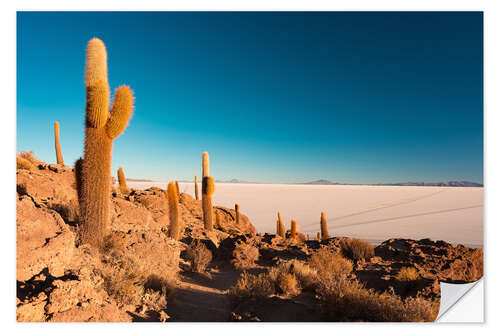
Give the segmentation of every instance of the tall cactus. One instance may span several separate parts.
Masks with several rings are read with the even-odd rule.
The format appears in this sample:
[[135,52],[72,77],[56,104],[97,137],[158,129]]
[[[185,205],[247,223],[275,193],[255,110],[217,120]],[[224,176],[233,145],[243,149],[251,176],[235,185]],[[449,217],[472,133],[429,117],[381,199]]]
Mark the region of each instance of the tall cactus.
[[209,231],[213,231],[213,215],[212,196],[215,190],[214,178],[209,175],[209,157],[208,152],[203,152],[202,157],[202,173],[203,177],[202,180],[202,204],[203,212],[204,226],[205,230]]
[[175,181],[175,185],[177,190],[177,193],[180,194],[181,193],[180,190],[178,181]]
[[64,165],[63,157],[62,155],[60,143],[59,128],[59,122],[57,121],[55,122],[54,123],[54,128],[55,144],[55,148],[56,154],[57,164],[62,165]]
[[124,168],[120,167],[117,174],[118,175],[118,179],[120,192],[124,194],[128,194],[130,193],[130,189],[127,187],[126,180],[123,169]]
[[327,221],[325,212],[322,211],[321,214],[321,240],[325,240],[329,238],[330,238],[330,233],[329,235]]
[[174,238],[172,239],[178,240],[180,236],[180,232],[179,213],[179,196],[177,191],[177,187],[174,182],[170,182],[167,188],[167,192],[169,211],[169,215],[170,223],[168,231],[169,233],[169,237]]
[[296,222],[295,220],[291,220],[291,238],[294,239],[296,238],[297,231]]
[[236,224],[239,224],[240,220],[239,206],[236,202],[235,207],[235,216]]
[[197,177],[195,174],[194,184],[195,198],[197,200],[199,200],[198,186]]
[[107,72],[107,55],[104,43],[100,39],[94,38],[87,43],[87,50],[85,74],[86,102],[84,157],[82,165],[80,184],[81,184],[80,213],[80,223],[79,235],[81,243],[87,243],[96,247],[101,247],[108,231],[110,220],[111,179],[112,141],[119,136],[127,126],[133,110],[133,94],[130,88],[126,86],[122,86],[116,89],[112,108],[109,110],[110,98],[110,91]]
[[279,232],[279,236],[282,236],[280,237],[285,238],[285,227],[283,222],[281,213],[278,210],[278,214]]

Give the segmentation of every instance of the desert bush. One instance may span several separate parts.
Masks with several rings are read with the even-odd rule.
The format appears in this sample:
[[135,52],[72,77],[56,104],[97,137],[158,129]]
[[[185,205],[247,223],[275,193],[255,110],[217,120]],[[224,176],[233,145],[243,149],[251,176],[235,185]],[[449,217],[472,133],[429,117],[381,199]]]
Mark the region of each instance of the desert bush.
[[24,151],[20,151],[22,152],[19,152],[18,156],[27,160],[33,164],[35,166],[41,163],[42,163],[42,161],[36,157],[33,151],[28,152]]
[[105,271],[103,276],[104,282],[104,288],[106,292],[120,303],[125,304],[140,304],[144,289],[143,286],[145,281],[144,270],[139,260],[133,256],[125,255],[123,251],[110,247],[109,252],[103,256],[103,261],[105,265]]
[[301,290],[297,281],[295,274],[291,273],[286,273],[288,274],[284,274],[280,275],[278,282],[278,285],[283,294],[288,295],[294,296],[299,294]]
[[35,168],[35,167],[29,160],[19,156],[16,156],[16,170],[34,170]]
[[365,289],[363,285],[350,274],[352,270],[352,263],[348,260],[323,248],[311,256],[309,260],[310,265],[317,269],[317,292],[320,296],[322,301],[328,308],[328,313],[331,320],[340,321],[386,321],[390,322],[413,321],[433,321],[437,315],[439,304],[420,297],[403,300],[392,292],[377,293],[372,290]]
[[212,253],[203,243],[198,240],[194,240],[191,244],[186,250],[186,258],[190,261],[191,265],[191,270],[194,272],[204,272],[209,263],[212,261]]
[[316,252],[309,258],[308,262],[311,267],[315,268],[318,273],[318,278],[330,277],[334,279],[338,278],[342,278],[349,275],[352,271],[353,266],[352,262],[344,258],[340,255],[332,252],[326,248],[322,248]]
[[264,273],[257,275],[250,274],[245,271],[241,276],[234,286],[230,287],[228,291],[228,295],[233,298],[246,298],[265,297],[273,294],[275,290],[273,285],[269,279],[268,275]]
[[308,290],[306,289],[312,290],[315,288],[317,281],[317,271],[306,263],[303,262],[296,259],[292,259],[292,260],[285,262],[271,268],[268,273],[270,281],[271,281],[278,287],[281,276],[289,274],[293,274],[297,280],[299,289]]
[[352,238],[343,239],[340,244],[341,246],[343,256],[347,258],[355,261],[364,260],[368,260],[374,256],[374,250],[373,246],[369,243],[365,241],[358,239]]
[[320,279],[320,286],[317,291],[321,296],[321,300],[325,303],[328,308],[328,313],[332,320],[341,321],[362,321],[385,322],[405,322],[432,321],[436,318],[439,308],[439,302],[428,301],[421,297],[409,298],[403,300],[392,292],[377,293],[372,290],[365,289],[363,285],[356,280],[352,280],[345,276],[337,279]]
[[403,282],[410,282],[415,281],[419,278],[419,274],[417,270],[413,267],[402,267],[396,276],[396,279]]
[[233,259],[230,261],[234,268],[238,270],[244,270],[253,267],[255,263],[259,257],[259,252],[258,248],[250,244],[246,244],[245,242],[239,241],[236,245],[233,251],[232,255]]

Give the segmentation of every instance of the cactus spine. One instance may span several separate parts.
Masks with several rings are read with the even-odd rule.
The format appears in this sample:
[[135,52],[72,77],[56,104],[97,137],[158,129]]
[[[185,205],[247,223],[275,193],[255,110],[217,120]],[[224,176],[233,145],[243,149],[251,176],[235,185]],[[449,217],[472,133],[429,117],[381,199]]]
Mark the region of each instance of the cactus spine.
[[239,224],[240,219],[239,206],[236,202],[235,207],[235,214],[236,224]]
[[279,236],[282,236],[280,237],[285,238],[285,227],[282,218],[281,214],[278,210],[278,216],[279,232]]
[[214,179],[209,174],[209,156],[207,151],[202,154],[202,176],[203,174],[202,183],[202,204],[203,212],[204,226],[205,230],[209,231],[213,231],[213,215],[212,196],[214,192],[215,188]]
[[54,126],[55,144],[55,148],[56,154],[57,164],[62,165],[64,165],[64,163],[60,145],[59,126],[59,122],[55,121],[57,122],[54,122]]
[[127,187],[126,180],[122,167],[121,166],[118,170],[118,179],[120,192],[124,194],[128,194],[130,193],[130,189]]
[[168,233],[169,231],[169,237],[174,238],[172,239],[178,240],[180,235],[179,212],[179,196],[177,191],[177,187],[174,182],[169,182],[167,189],[167,194],[169,210],[169,215],[170,223]]
[[110,221],[111,173],[112,147],[113,140],[121,134],[127,125],[133,110],[133,94],[130,88],[126,86],[121,86],[116,90],[112,109],[109,109],[110,99],[110,91],[107,72],[107,55],[104,43],[96,38],[92,38],[87,45],[86,66],[85,71],[86,107],[84,156],[81,171],[81,177],[79,181],[81,185],[80,210],[80,240],[83,244],[87,243],[96,247],[101,247],[108,230]]
[[321,240],[325,240],[331,237],[328,231],[328,227],[327,223],[326,216],[325,212],[321,212]]
[[175,185],[177,190],[177,193],[180,194],[181,193],[180,190],[178,181],[175,181]]
[[297,231],[296,228],[296,222],[295,220],[291,220],[291,238],[294,239],[296,238]]
[[197,177],[195,174],[194,186],[195,194],[195,199],[198,200],[199,200],[198,188]]

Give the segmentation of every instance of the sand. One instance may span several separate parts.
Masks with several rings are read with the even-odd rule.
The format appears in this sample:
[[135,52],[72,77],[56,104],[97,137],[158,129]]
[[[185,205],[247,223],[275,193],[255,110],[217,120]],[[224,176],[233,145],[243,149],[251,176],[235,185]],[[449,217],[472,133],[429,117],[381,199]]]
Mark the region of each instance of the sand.
[[[400,238],[444,240],[454,244],[461,244],[472,247],[483,247],[483,188],[398,186],[314,185],[252,184],[235,184],[217,183],[214,198],[214,205],[233,207],[236,202],[240,205],[241,212],[249,217],[258,232],[275,232],[277,210],[282,213],[288,230],[292,218],[297,221],[299,231],[314,237],[319,229],[320,212],[325,211],[329,225],[329,231],[332,236],[346,236],[360,238],[376,244],[390,238]],[[157,182],[128,182],[131,188],[143,189],[155,186],[165,189],[167,183]],[[194,183],[179,183],[181,191],[194,195]]]

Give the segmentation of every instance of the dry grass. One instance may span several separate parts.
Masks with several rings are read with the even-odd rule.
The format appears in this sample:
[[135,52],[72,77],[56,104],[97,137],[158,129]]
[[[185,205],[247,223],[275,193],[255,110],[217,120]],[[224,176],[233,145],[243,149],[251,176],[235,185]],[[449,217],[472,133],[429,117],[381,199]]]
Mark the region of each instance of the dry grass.
[[293,296],[300,294],[301,290],[297,281],[295,274],[291,273],[285,273],[287,274],[282,274],[279,276],[278,283],[279,288],[282,292],[282,293],[286,295]]
[[35,166],[41,163],[42,163],[42,161],[36,157],[33,151],[28,152],[24,151],[20,151],[22,152],[19,152],[18,156],[27,160],[33,164]]
[[420,276],[417,270],[413,267],[402,267],[398,273],[395,278],[399,281],[406,282],[412,282],[417,280]]
[[288,274],[293,274],[298,282],[298,288],[304,290],[314,290],[317,282],[317,271],[306,263],[295,259],[285,262],[271,268],[268,273],[270,279],[273,283],[279,287],[279,282],[281,277]]
[[341,241],[341,247],[343,256],[349,259],[356,261],[364,260],[368,260],[374,256],[374,250],[373,246],[369,243],[365,241],[358,239],[353,238],[349,238]]
[[247,243],[241,241],[236,244],[232,254],[233,259],[230,261],[234,268],[238,270],[244,270],[250,268],[254,266],[259,257],[259,250],[254,246],[250,244],[245,244]]
[[212,254],[210,250],[200,241],[196,240],[197,241],[193,241],[186,251],[186,258],[190,261],[191,265],[191,270],[194,272],[198,272],[200,273],[205,271],[207,266],[212,260]]
[[421,297],[409,298],[403,300],[392,292],[377,293],[372,290],[365,289],[357,280],[352,280],[344,277],[339,279],[322,279],[318,291],[321,296],[322,301],[327,305],[331,320],[340,321],[361,321],[384,322],[407,322],[434,321],[437,315],[439,308],[439,303],[428,301]]
[[270,280],[268,275],[264,273],[258,275],[254,275],[250,274],[245,271],[241,276],[234,286],[230,287],[228,291],[228,295],[234,299],[243,298],[248,298],[265,297],[273,294],[275,291],[274,287]]
[[353,266],[352,262],[344,258],[340,255],[336,253],[331,252],[326,248],[321,248],[310,257],[308,261],[309,265],[315,269],[318,273],[318,279],[322,277],[331,277],[332,279],[345,277],[351,273]]
[[28,160],[22,157],[18,156],[16,156],[16,170],[34,170],[35,168],[35,166]]
[[392,292],[377,293],[372,290],[365,289],[363,285],[351,275],[352,263],[348,260],[337,254],[331,252],[326,249],[321,249],[310,258],[310,265],[317,269],[318,275],[317,284],[318,282],[317,292],[320,296],[323,303],[327,306],[330,319],[336,321],[369,321],[382,322],[421,321],[433,321],[437,315],[439,308],[439,303],[428,301],[421,297],[402,299]]

